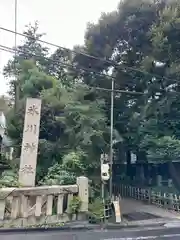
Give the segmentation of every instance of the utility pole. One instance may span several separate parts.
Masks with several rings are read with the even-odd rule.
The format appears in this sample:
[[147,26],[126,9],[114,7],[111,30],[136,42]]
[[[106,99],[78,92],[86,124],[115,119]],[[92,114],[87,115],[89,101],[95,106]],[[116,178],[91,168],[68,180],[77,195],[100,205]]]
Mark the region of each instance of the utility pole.
[[15,111],[17,110],[19,98],[19,85],[17,76],[16,65],[17,49],[17,0],[15,0],[14,5],[15,3],[14,10],[15,22],[14,29],[15,33],[14,37],[15,36],[14,40],[15,50],[14,62],[14,66],[15,82]]
[[114,117],[114,80],[112,77],[111,93],[111,113],[110,128],[110,174],[109,187],[109,191],[110,199],[112,199],[112,173],[113,157],[113,133]]

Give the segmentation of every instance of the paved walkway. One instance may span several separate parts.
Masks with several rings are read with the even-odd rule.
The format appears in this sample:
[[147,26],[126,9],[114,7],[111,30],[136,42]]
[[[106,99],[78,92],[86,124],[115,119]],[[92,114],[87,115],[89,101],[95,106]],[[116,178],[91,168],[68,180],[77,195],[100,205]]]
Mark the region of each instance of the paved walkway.
[[121,213],[122,214],[130,214],[135,212],[139,212],[152,214],[159,217],[166,218],[176,219],[180,219],[180,213],[168,210],[158,207],[154,205],[149,205],[137,200],[129,199],[121,199],[120,203]]

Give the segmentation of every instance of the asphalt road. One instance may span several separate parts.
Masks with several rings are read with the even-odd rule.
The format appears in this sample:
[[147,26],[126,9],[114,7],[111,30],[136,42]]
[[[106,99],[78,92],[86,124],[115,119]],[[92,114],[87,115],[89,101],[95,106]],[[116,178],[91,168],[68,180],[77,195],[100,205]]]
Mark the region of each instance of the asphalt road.
[[70,232],[60,231],[56,231],[32,232],[28,232],[14,233],[16,232],[8,233],[1,233],[0,231],[0,239],[3,240],[144,240],[149,240],[154,239],[161,240],[180,239],[180,228],[176,227],[177,228],[149,228],[145,229],[141,228],[133,229],[109,230],[99,230],[83,231],[79,231],[75,232],[75,231]]

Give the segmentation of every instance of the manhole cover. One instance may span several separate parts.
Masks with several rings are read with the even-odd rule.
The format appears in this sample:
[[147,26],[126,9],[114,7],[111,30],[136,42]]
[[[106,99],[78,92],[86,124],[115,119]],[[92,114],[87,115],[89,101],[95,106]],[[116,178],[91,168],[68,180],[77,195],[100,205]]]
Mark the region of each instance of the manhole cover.
[[134,212],[127,214],[123,214],[123,218],[126,220],[131,221],[137,221],[146,220],[158,218],[162,218],[160,217],[149,213],[141,212]]

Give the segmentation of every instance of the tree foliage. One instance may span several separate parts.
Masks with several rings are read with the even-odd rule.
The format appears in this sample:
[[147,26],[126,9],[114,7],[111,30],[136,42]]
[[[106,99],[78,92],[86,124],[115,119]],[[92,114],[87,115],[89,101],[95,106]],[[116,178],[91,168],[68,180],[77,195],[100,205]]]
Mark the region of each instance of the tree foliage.
[[[171,162],[175,159],[179,159],[180,145],[179,146],[180,136],[179,72],[179,46],[180,2],[173,0],[163,0],[159,1],[145,0],[122,0],[116,11],[102,15],[97,24],[88,24],[85,35],[85,44],[81,46],[75,46],[76,54],[70,51],[59,48],[53,54],[48,54],[48,49],[38,42],[42,35],[38,33],[38,25],[31,26],[25,31],[28,35],[23,44],[18,47],[17,57],[8,63],[4,70],[5,75],[10,78],[18,74],[18,83],[20,87],[18,111],[15,116],[13,111],[8,112],[8,132],[10,137],[14,139],[17,146],[21,144],[24,110],[26,97],[42,97],[42,108],[38,162],[38,179],[50,179],[56,182],[61,182],[61,176],[53,173],[64,171],[69,174],[73,172],[72,176],[82,173],[88,173],[89,169],[98,166],[100,153],[107,150],[109,139],[110,109],[110,92],[96,90],[95,87],[111,88],[112,76],[115,81],[115,88],[135,92],[140,92],[140,95],[127,93],[115,94],[114,103],[114,132],[117,132],[127,158],[130,151],[137,153],[137,161]],[[12,97],[15,91],[11,91]],[[89,54],[95,56],[90,58]],[[16,154],[19,156],[19,149]]]
[[[120,2],[117,11],[102,15],[97,24],[89,24],[85,37],[85,44],[81,49],[87,54],[91,54],[104,60],[99,61],[96,59],[93,60],[78,53],[74,60],[81,66],[85,67],[90,66],[99,73],[113,69],[112,74],[115,79],[115,88],[124,90],[141,92],[143,95],[122,94],[115,99],[115,106],[114,110],[115,120],[114,126],[122,137],[126,148],[136,153],[139,160],[147,160],[162,161],[172,160],[178,157],[179,146],[178,142],[180,138],[179,131],[179,72],[179,26],[180,6],[177,1],[149,1],[139,0],[131,1],[125,0]],[[99,78],[91,75],[84,75],[84,81],[91,85],[107,87],[110,87],[110,79],[105,79],[103,81]],[[110,96],[102,94],[101,96],[105,99],[107,112],[110,117],[109,98]],[[166,148],[168,155],[164,152]],[[172,150],[174,147],[174,154]]]
[[[99,157],[101,152],[105,150],[108,145],[104,138],[107,133],[108,129],[106,125],[106,117],[103,110],[104,100],[90,96],[94,94],[85,83],[80,83],[75,81],[74,77],[69,70],[64,68],[60,64],[56,66],[53,65],[53,58],[61,58],[59,50],[47,59],[47,49],[42,46],[38,41],[42,35],[37,33],[37,23],[35,27],[29,26],[26,34],[28,35],[23,45],[18,47],[18,54],[16,59],[9,61],[4,70],[5,74],[10,77],[18,73],[17,81],[20,89],[18,107],[14,113],[14,108],[8,112],[7,119],[7,132],[15,144],[16,150],[16,157],[19,158],[22,139],[24,115],[26,98],[29,97],[42,98],[42,104],[39,143],[37,171],[37,181],[42,183],[42,179],[47,183],[57,183],[61,184],[73,181],[75,177],[84,173],[88,174],[88,167],[99,166]],[[74,84],[65,80],[71,79]],[[69,57],[63,55],[64,59]],[[17,62],[13,66],[13,61]]]

